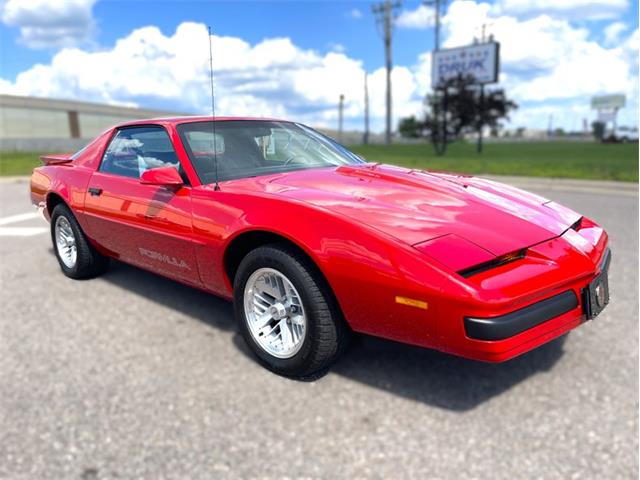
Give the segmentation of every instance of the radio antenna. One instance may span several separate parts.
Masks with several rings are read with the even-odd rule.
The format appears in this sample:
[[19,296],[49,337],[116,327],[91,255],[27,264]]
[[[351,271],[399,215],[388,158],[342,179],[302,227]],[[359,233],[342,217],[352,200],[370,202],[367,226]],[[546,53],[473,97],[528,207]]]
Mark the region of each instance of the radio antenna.
[[218,175],[218,161],[217,157],[216,134],[215,105],[214,82],[212,48],[212,36],[211,27],[208,25],[209,54],[210,87],[211,91],[212,128],[213,143],[214,177],[215,180],[214,189],[216,191],[220,190]]

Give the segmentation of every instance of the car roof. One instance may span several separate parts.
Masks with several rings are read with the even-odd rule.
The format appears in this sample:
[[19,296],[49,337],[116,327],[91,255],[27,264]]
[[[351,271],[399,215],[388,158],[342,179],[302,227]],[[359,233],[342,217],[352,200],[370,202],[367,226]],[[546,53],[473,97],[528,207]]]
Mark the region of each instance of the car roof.
[[155,124],[164,125],[174,125],[201,122],[209,122],[213,120],[217,122],[224,121],[245,121],[249,120],[254,121],[274,121],[291,123],[291,121],[275,118],[253,117],[237,117],[187,116],[177,116],[175,117],[165,117],[146,119],[140,119],[118,124],[115,128],[130,126]]

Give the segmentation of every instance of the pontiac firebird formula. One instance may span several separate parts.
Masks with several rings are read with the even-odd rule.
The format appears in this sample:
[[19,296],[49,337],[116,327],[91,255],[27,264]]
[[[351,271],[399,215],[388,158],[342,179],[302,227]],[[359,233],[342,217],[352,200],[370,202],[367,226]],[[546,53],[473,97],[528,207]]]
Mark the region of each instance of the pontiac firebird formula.
[[192,117],[131,122],[110,129],[74,155],[43,156],[44,165],[33,170],[30,196],[50,222],[54,249],[63,273],[72,278],[87,278],[103,273],[112,257],[234,301],[236,317],[245,340],[261,362],[277,373],[304,378],[327,368],[343,349],[352,330],[490,362],[506,361],[563,334],[600,313],[609,301],[607,274],[610,257],[607,234],[595,222],[556,203],[506,185],[478,178],[368,163],[326,137],[303,125],[279,120]]

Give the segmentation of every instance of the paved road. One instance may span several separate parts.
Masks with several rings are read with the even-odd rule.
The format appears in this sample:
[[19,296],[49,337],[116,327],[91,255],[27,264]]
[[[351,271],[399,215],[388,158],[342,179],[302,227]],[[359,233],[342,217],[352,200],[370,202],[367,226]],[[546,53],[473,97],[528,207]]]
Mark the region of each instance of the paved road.
[[505,364],[487,365],[368,337],[359,339],[332,372],[316,382],[295,382],[268,373],[253,361],[236,330],[229,303],[119,263],[103,278],[80,282],[67,279],[59,272],[47,235],[30,229],[43,227],[39,219],[1,219],[30,211],[23,184],[0,184],[1,317],[0,322],[0,478],[236,478],[241,477],[408,478],[638,478],[638,199],[634,194],[585,190],[557,183],[547,191],[538,191],[600,220],[611,234],[614,254],[611,272],[612,303],[602,316],[560,340]]

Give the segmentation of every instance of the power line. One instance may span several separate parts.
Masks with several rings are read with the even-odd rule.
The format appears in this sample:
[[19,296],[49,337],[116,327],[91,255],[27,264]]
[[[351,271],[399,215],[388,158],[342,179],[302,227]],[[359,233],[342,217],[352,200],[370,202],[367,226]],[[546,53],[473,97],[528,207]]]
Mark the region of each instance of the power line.
[[392,39],[393,23],[395,19],[397,11],[403,3],[399,0],[394,1],[390,0],[372,5],[372,10],[379,28],[381,27],[384,42],[385,52],[386,74],[386,120],[385,143],[390,145],[391,141],[392,102],[391,83],[392,59]]

